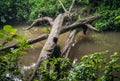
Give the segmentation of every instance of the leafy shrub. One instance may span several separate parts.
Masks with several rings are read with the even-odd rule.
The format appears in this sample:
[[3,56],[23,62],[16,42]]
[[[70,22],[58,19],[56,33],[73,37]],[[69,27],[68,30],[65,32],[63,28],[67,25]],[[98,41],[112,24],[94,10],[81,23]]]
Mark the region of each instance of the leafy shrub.
[[92,23],[94,24],[93,25],[97,28],[101,30],[110,30],[108,29],[113,30],[119,31],[120,30],[120,26],[119,19],[120,9],[116,9],[118,10],[102,10],[101,13],[102,17],[96,21]]
[[[31,9],[30,18],[29,16],[30,20],[31,21],[32,21],[37,18],[41,17],[46,16],[54,17],[60,13],[64,12],[61,5],[60,4],[58,0],[48,0],[50,1],[44,0],[28,0],[30,1]],[[68,8],[70,5],[72,1],[73,0],[61,0],[66,8]]]
[[[100,53],[96,53],[89,55],[87,55],[83,56],[80,63],[78,63],[75,65],[73,67],[70,71],[68,79],[68,81],[113,81],[113,79],[120,77],[113,74],[115,72],[120,72],[120,63],[119,65],[120,58],[119,54],[115,52],[113,55],[106,54],[108,55],[105,54],[108,52],[98,52]],[[108,57],[109,56],[109,59]]]
[[[27,47],[29,47],[26,40],[21,36],[20,35],[16,35],[16,31],[18,30],[9,25],[5,25],[3,28],[3,30],[0,30],[0,40],[3,42],[0,42],[0,81],[13,81],[14,77],[16,77],[20,78],[20,72],[18,64],[19,55],[24,54],[23,49]],[[13,48],[5,50],[1,50],[5,45],[11,41],[14,40],[21,42],[18,44],[18,48],[17,49],[13,49]]]
[[16,20],[14,19],[21,20],[26,19],[28,17],[29,13],[29,4],[28,0],[21,0],[23,1],[19,0],[0,0],[0,23],[6,23],[10,21],[11,20]]
[[[114,74],[115,72],[120,73],[120,55],[116,52],[113,54],[112,54],[108,51],[104,51],[106,52],[101,52],[95,53],[88,55],[83,56],[81,60],[81,62],[78,62],[74,64],[70,63],[70,61],[68,59],[58,58],[57,59],[55,58],[48,60],[47,60],[43,62],[41,68],[40,66],[40,71],[43,73],[40,77],[39,75],[39,80],[44,81],[57,81],[55,80],[60,81],[114,81],[112,80],[116,79],[120,80],[120,77],[119,76]],[[60,71],[59,75],[54,69],[55,69],[55,64],[60,62]],[[47,66],[49,63],[49,69]],[[58,79],[58,75],[60,76]]]

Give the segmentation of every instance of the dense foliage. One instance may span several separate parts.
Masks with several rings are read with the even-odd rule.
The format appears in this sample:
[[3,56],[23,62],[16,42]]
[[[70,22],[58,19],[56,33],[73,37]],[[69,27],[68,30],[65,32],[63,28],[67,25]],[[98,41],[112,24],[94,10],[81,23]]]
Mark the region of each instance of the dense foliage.
[[119,7],[120,1],[118,0],[102,0],[98,1],[100,0],[97,1],[89,0],[89,5],[90,3],[92,7],[96,7],[97,11],[98,14],[99,12],[102,16],[100,19],[93,23],[93,25],[97,28],[101,30],[113,30],[120,31],[120,17],[119,19],[120,13],[120,5]]
[[0,52],[0,81],[13,81],[16,77],[19,78],[20,78],[20,72],[21,74],[18,64],[19,56],[22,54],[24,54],[23,49],[29,46],[27,43],[27,42],[24,37],[20,36],[21,35],[16,35],[16,33],[17,29],[14,28],[9,25],[5,25],[3,28],[3,30],[0,30],[0,41],[1,39],[0,44],[0,49],[2,49],[5,45],[9,43],[10,41],[15,40],[21,42],[18,44],[18,48],[16,49],[10,48],[12,49],[2,50]]
[[[46,16],[55,17],[60,13],[64,12],[58,0],[27,0],[9,0],[3,1],[5,0],[0,0],[0,23],[7,23],[11,20],[18,20],[18,21],[22,20],[26,20],[30,22],[31,22],[36,19],[42,17]],[[119,0],[95,0],[97,1],[91,0],[76,0],[75,5],[77,9],[79,6],[82,11],[81,6],[86,6],[90,7],[88,8],[86,13],[88,14],[89,12],[89,8],[93,8],[96,9],[97,12],[95,13],[100,13],[102,16],[99,20],[93,23],[93,25],[97,28],[101,30],[106,30],[110,29],[115,30],[120,30],[120,17],[119,19],[120,14],[120,10],[119,6],[120,2]],[[61,0],[66,8],[68,9],[70,7],[72,0]],[[80,12],[81,14],[81,11],[78,11],[78,13]]]
[[[24,20],[27,20],[32,21],[37,18],[45,16],[49,16],[54,17],[58,14],[62,12],[63,12],[63,10],[59,2],[57,1],[59,0],[48,0],[50,1],[46,0],[21,0],[23,1],[19,0],[9,0],[3,1],[5,0],[0,0],[0,23],[8,23],[8,21],[17,19],[18,21],[26,19]],[[70,5],[72,1],[73,0],[62,0],[62,1],[66,8],[68,8]]]
[[8,23],[9,21],[17,19],[18,20],[26,19],[29,13],[28,14],[29,10],[29,5],[27,0],[21,0],[23,1],[19,0],[0,0],[0,21],[1,25],[3,23]]
[[[71,64],[71,63],[68,59],[60,58],[54,59],[56,58],[50,59],[49,59],[43,62],[42,67],[41,65],[40,69],[43,74],[41,76],[37,76],[39,77],[39,80],[38,80],[34,80],[37,81],[41,80],[39,81],[113,81],[120,80],[119,73],[120,73],[120,55],[116,52],[113,54],[109,53],[111,52],[105,51],[105,52],[101,52],[95,53],[88,55],[83,56],[81,60],[81,62],[79,62]],[[56,71],[55,68],[58,63],[60,64],[60,71]],[[49,69],[47,66],[49,63]],[[116,73],[117,73],[119,74],[115,74]]]

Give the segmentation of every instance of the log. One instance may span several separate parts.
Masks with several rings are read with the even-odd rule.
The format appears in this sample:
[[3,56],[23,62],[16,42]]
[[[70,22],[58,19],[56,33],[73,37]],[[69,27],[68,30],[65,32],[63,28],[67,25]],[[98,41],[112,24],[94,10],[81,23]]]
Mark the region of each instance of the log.
[[[76,22],[71,25],[64,27],[60,30],[60,34],[67,32],[71,30],[73,30],[77,28],[79,28],[83,26],[86,26],[92,30],[97,31],[98,31],[96,28],[88,26],[89,25],[82,24],[84,23],[88,23],[91,22],[96,19],[100,17],[101,16],[92,16],[92,17],[84,19],[78,22]],[[31,40],[28,40],[28,43],[31,44],[35,43],[39,41],[41,41],[47,39],[48,36],[45,34],[39,36],[38,37]],[[3,48],[1,49],[0,50],[0,51],[3,50],[11,48],[15,48],[19,47],[17,45],[20,43],[17,43]],[[87,21],[87,19],[88,19],[88,20]],[[87,22],[85,22],[85,21],[86,21]]]
[[99,16],[91,16],[93,17],[86,18],[77,22],[74,23],[68,26],[62,28],[60,33],[64,33],[70,30],[71,30],[82,27],[86,27],[86,26],[90,29],[96,31],[96,30],[99,31],[98,29],[90,27],[86,25],[85,24],[89,23],[101,17]]
[[50,17],[42,17],[44,18],[39,18],[34,21],[29,27],[23,29],[27,30],[30,29],[37,24],[43,21],[48,21],[51,26],[53,25],[53,19]]
[[[40,41],[42,41],[46,39],[47,39],[48,35],[47,34],[43,34],[37,37],[38,38],[30,39],[28,40],[28,44],[31,44],[36,43]],[[14,44],[13,44],[9,46],[4,47],[1,49],[0,50],[1,51],[12,48],[16,49],[14,48],[18,48],[18,44],[20,43],[16,43]]]
[[64,48],[63,49],[62,53],[62,57],[68,58],[71,48],[74,46],[75,41],[74,40],[76,35],[79,31],[76,29],[72,31],[69,36]]
[[[56,18],[54,22],[53,26],[49,36],[41,52],[32,75],[30,78],[29,81],[32,81],[33,80],[33,78],[39,66],[39,67],[42,61],[44,61],[46,59],[49,58],[49,56],[51,56],[52,53],[53,52],[53,50],[52,51],[47,51],[48,50],[54,49],[55,46],[55,42],[53,40],[54,37],[58,38],[59,35],[60,34],[60,29],[62,27],[62,24],[64,19],[64,15],[63,14],[60,14]],[[48,55],[50,55],[48,56]]]

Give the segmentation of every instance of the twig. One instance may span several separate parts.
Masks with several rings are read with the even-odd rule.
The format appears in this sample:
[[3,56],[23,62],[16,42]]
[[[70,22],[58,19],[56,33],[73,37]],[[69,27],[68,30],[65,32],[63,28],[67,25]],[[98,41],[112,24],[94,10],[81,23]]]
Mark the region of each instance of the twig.
[[73,0],[71,5],[69,9],[69,12],[71,12],[71,8],[72,9],[75,2],[75,0]]
[[65,12],[65,13],[69,13],[68,12],[65,8],[62,2],[60,1],[62,0],[58,0],[62,7]]

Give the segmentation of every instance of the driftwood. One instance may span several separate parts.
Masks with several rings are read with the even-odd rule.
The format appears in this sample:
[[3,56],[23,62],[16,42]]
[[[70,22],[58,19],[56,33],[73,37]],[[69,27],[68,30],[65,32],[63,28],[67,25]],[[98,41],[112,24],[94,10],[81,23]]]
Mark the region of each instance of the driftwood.
[[62,57],[68,58],[70,51],[72,47],[73,46],[74,46],[75,41],[74,40],[76,35],[79,31],[76,29],[72,31],[69,36],[64,48],[63,49],[62,53]]
[[[99,31],[97,29],[93,27],[89,24],[86,24],[93,21],[94,21],[94,20],[99,18],[101,16],[91,16],[93,17],[86,18],[77,22],[74,23],[68,26],[64,27],[60,30],[60,34],[67,32],[71,30],[73,30],[77,28],[84,27],[82,26],[86,26],[90,29],[95,31]],[[47,39],[48,35],[46,34],[42,34],[44,35],[41,35],[36,38],[29,40],[28,41],[29,44],[32,44],[43,40]],[[11,45],[3,48],[1,49],[0,50],[3,50],[11,48],[15,48],[19,47],[17,45],[20,43],[16,43],[16,44]]]
[[62,25],[64,19],[64,15],[63,14],[59,14],[55,20],[51,31],[49,36],[41,52],[39,57],[35,68],[32,75],[29,80],[30,81],[32,81],[35,74],[41,62],[50,57],[48,56],[51,55],[53,51],[54,50],[50,51],[46,51],[49,50],[53,49],[55,46],[55,42],[53,40],[54,37],[58,38],[58,37],[60,33],[60,28]]
[[44,18],[39,18],[34,21],[29,27],[25,28],[25,30],[30,29],[37,24],[43,21],[48,21],[51,26],[53,25],[53,19],[50,17],[42,17]]

